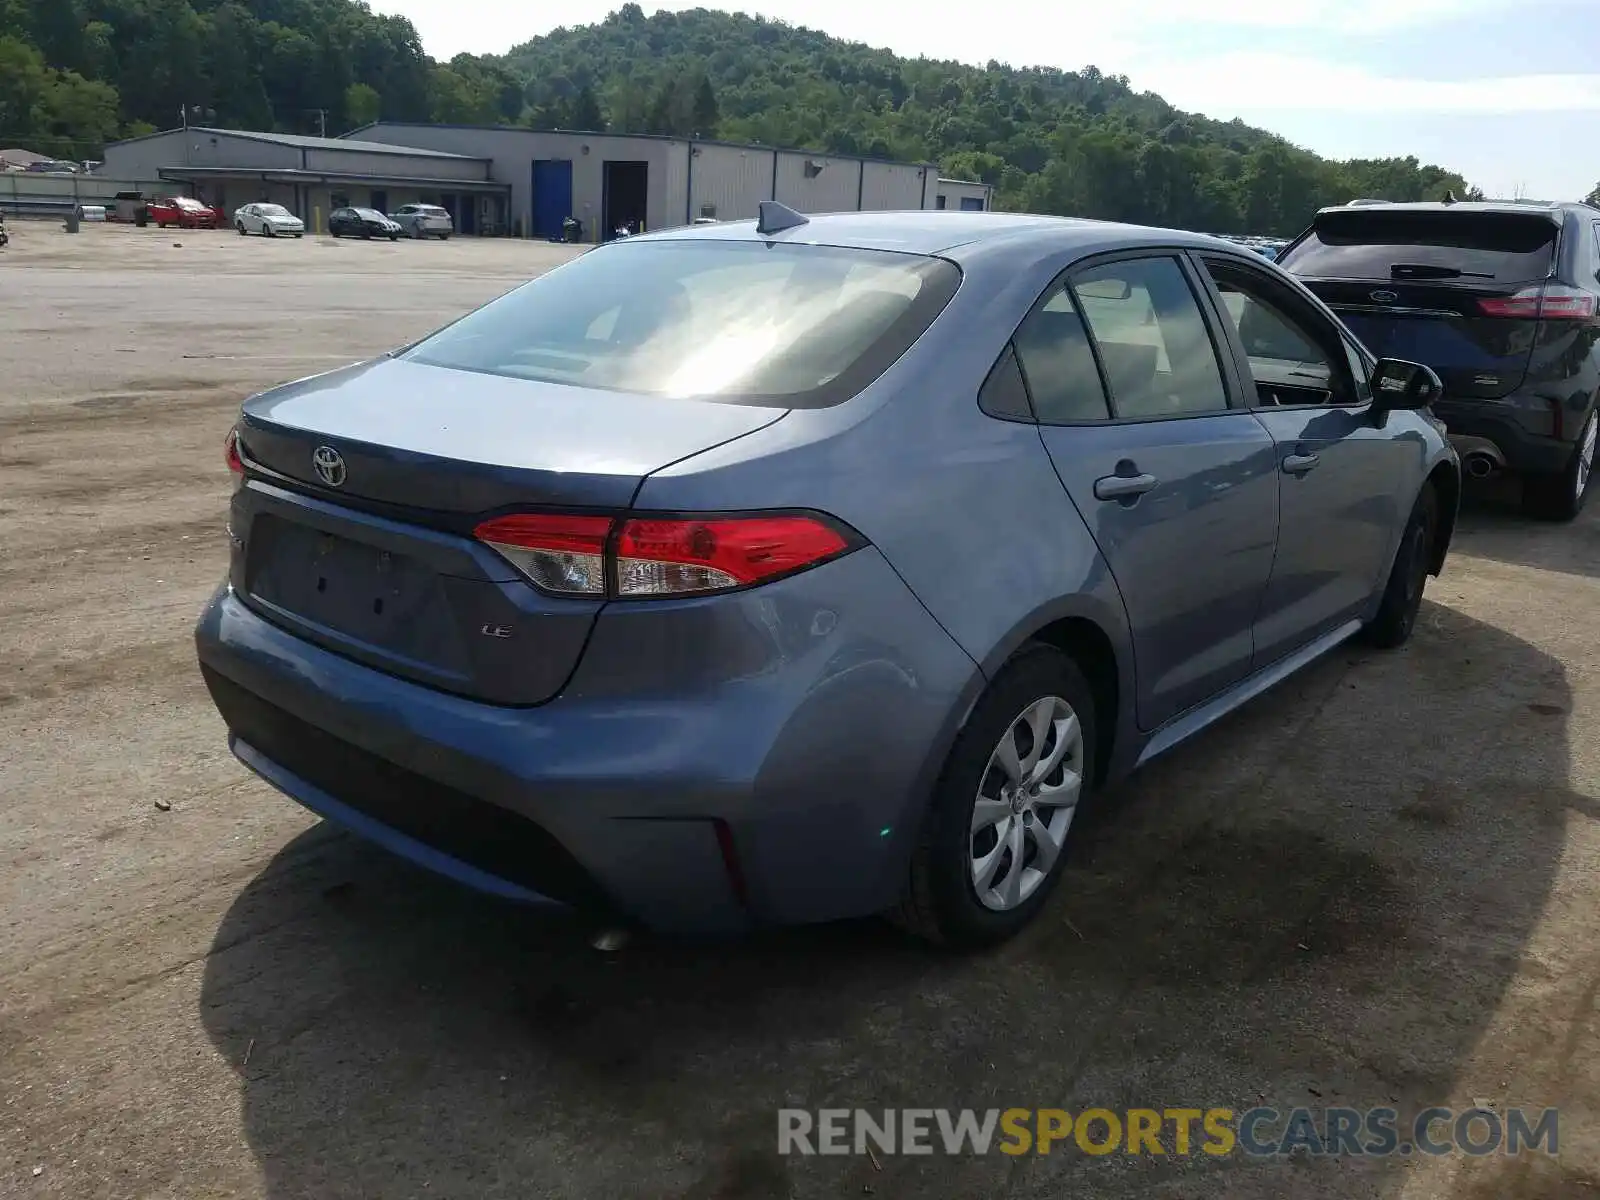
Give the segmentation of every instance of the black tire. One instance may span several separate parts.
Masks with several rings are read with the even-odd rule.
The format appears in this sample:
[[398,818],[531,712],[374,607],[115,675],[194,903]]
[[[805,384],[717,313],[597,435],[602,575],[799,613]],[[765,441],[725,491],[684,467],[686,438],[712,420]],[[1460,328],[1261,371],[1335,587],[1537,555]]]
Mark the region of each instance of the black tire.
[[904,897],[889,917],[914,935],[933,943],[961,949],[975,949],[1004,942],[1027,926],[1046,904],[1060,878],[1076,819],[1067,827],[1062,847],[1046,876],[1023,902],[1008,910],[989,909],[980,899],[972,878],[973,810],[997,746],[1012,724],[1035,702],[1053,695],[1066,701],[1078,718],[1082,736],[1081,761],[1074,765],[1083,780],[1073,815],[1081,814],[1093,791],[1098,725],[1093,693],[1079,668],[1068,655],[1052,647],[1035,643],[1025,648],[998,673],[976,706],[950,752],[922,826]]
[[451,235],[448,233],[440,233],[439,237],[441,241],[448,241]]
[[236,222],[236,228],[239,236],[244,237],[247,232],[242,221],[240,222]]
[[1586,441],[1595,431],[1600,419],[1600,406],[1588,415],[1566,467],[1560,473],[1549,475],[1525,475],[1523,481],[1523,509],[1529,515],[1538,519],[1556,522],[1570,522],[1581,514],[1593,489],[1593,462],[1585,469],[1583,457]]
[[274,238],[277,236],[274,228],[269,224],[263,224],[263,236],[269,238]]
[[1377,613],[1364,630],[1365,637],[1374,646],[1384,649],[1397,648],[1408,641],[1414,629],[1431,564],[1438,519],[1438,499],[1433,485],[1427,482],[1418,497],[1401,538]]
[[372,235],[370,230],[363,228],[360,235],[362,240],[371,240]]
[[388,234],[388,236],[391,243],[397,242],[399,235],[395,233]]

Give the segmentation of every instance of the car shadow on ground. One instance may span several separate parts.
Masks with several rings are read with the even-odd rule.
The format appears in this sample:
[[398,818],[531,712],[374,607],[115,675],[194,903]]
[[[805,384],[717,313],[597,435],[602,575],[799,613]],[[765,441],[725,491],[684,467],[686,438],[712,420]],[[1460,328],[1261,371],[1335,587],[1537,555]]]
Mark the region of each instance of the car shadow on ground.
[[[1589,578],[1600,578],[1600,501],[1592,497],[1578,520],[1568,523],[1556,523],[1529,517],[1521,511],[1521,482],[1510,476],[1484,482],[1470,481],[1463,494],[1456,536],[1457,545],[1475,557]],[[1470,539],[1470,550],[1461,544]]]
[[[1463,1075],[1519,972],[1553,882],[1571,812],[1600,813],[1568,788],[1568,686],[1560,663],[1502,631],[1429,603],[1411,646],[1390,656],[1343,650],[1112,792],[1082,827],[1061,891],[1036,928],[998,952],[967,958],[930,953],[872,920],[708,946],[644,942],[611,957],[588,950],[578,928],[462,892],[321,825],[293,842],[242,892],[218,929],[203,981],[201,1016],[211,1040],[239,1071],[244,1128],[271,1196],[652,1196],[713,1198],[865,1195],[1395,1195],[1402,1161],[1087,1156],[1068,1146],[1046,1157],[779,1157],[775,1140],[779,1107],[1234,1107],[1336,1104],[1413,1108],[1494,1091]],[[1532,1078],[1559,1080],[1560,1039],[1530,1007],[1514,1043],[1489,1048]],[[1521,1162],[1538,1186],[1562,1187],[1559,1164]],[[1562,1096],[1540,1092],[1510,1101],[1559,1105]]]

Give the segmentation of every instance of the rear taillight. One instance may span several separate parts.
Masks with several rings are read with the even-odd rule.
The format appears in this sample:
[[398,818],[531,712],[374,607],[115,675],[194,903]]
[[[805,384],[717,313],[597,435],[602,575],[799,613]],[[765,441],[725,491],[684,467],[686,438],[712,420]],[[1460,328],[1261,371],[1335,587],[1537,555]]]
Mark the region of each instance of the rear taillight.
[[554,594],[630,598],[683,596],[748,587],[794,573],[848,552],[856,544],[852,536],[822,517],[801,514],[614,519],[609,517],[550,514],[519,514],[490,519],[477,527],[474,536],[499,552],[538,587]]
[[558,594],[600,596],[606,593],[606,546],[614,522],[610,517],[551,514],[514,514],[485,521],[473,533],[481,541],[495,549],[540,589]]
[[1596,312],[1596,297],[1589,292],[1560,285],[1545,285],[1521,290],[1509,297],[1479,299],[1479,309],[1484,315],[1499,318],[1565,320],[1585,320],[1593,318]]
[[790,573],[845,552],[850,542],[831,526],[811,516],[787,516],[698,519],[631,519],[623,525],[616,549],[617,589],[619,596],[676,595],[746,586]]
[[225,459],[229,470],[240,477],[244,474],[244,467],[238,446],[239,438],[237,427],[230,429],[225,439]]

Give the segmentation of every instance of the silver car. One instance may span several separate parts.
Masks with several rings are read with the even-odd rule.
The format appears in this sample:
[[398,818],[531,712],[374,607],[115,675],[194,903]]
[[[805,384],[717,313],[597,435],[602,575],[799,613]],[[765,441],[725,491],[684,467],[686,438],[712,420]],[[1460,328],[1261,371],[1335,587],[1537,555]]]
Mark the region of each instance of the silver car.
[[305,231],[304,222],[282,206],[274,203],[259,202],[243,205],[234,213],[234,225],[239,235],[258,234],[268,237],[285,236],[302,237]]
[[424,204],[408,204],[400,207],[396,212],[389,214],[392,220],[399,224],[408,236],[418,239],[435,236],[446,240],[454,232],[450,212],[440,206]]

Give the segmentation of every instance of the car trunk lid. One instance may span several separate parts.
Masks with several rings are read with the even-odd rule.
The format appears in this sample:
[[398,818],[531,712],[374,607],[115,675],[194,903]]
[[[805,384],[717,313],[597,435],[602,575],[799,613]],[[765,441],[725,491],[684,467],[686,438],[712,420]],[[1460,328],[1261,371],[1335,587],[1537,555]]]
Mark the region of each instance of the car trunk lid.
[[1375,355],[1423,362],[1438,371],[1448,397],[1460,399],[1498,399],[1517,389],[1524,381],[1539,333],[1540,296],[1551,275],[1559,226],[1544,209],[1525,213],[1448,209],[1395,209],[1375,206],[1319,212],[1312,228],[1279,261],[1329,304]]
[[522,510],[622,511],[628,508],[643,478],[656,469],[780,420],[787,410],[611,393],[382,359],[276,389],[245,403],[238,447],[249,474],[233,502],[234,587],[256,611],[311,641],[392,674],[492,703],[535,704],[550,698],[569,678],[603,601],[599,598],[546,596],[492,549],[472,539],[472,529],[483,516]]

